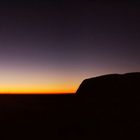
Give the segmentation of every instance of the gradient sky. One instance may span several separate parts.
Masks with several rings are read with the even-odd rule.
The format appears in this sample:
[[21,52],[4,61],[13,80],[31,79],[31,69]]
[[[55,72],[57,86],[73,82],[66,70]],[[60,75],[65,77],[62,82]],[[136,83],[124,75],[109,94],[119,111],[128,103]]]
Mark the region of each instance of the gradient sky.
[[115,2],[109,3],[97,2],[71,2],[51,1],[43,2],[35,0],[26,2],[21,0],[22,1],[10,1],[0,2],[0,93],[36,93],[69,92],[75,92],[79,85],[83,79],[100,75],[112,73],[122,73],[136,71],[140,71],[140,7],[139,3],[122,3]]

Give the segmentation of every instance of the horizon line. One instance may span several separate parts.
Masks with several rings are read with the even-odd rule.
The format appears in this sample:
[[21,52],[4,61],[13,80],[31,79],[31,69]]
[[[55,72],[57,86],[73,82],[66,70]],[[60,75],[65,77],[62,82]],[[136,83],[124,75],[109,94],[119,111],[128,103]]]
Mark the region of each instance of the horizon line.
[[10,94],[9,92],[5,93],[1,92],[0,95],[57,95],[70,94],[75,94],[75,92],[51,92],[53,93],[45,92],[46,93],[38,92],[31,92],[27,93],[26,92],[24,93],[22,92],[20,93],[21,92],[17,93],[11,92]]

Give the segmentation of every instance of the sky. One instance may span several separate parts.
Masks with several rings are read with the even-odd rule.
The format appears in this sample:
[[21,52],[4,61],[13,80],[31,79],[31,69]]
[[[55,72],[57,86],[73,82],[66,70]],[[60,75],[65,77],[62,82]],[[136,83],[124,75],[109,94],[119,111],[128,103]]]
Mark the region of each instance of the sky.
[[85,1],[64,2],[55,0],[44,2],[40,0],[28,1],[17,1],[5,0],[4,2],[0,2],[0,93],[74,93],[77,89],[82,81],[86,78],[112,73],[123,73],[140,71],[140,7],[139,3],[127,3],[119,2]]

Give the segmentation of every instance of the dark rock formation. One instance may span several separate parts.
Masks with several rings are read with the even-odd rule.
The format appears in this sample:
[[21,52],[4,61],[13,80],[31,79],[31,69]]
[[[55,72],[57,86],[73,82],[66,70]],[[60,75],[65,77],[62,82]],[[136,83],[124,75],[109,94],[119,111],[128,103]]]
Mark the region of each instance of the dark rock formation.
[[87,79],[83,81],[76,93],[79,105],[79,110],[78,114],[81,121],[86,123],[85,128],[86,128],[85,133],[87,129],[88,136],[92,137],[93,132],[95,137],[106,138],[118,139],[123,138],[129,137],[133,138],[139,136],[140,128],[140,73],[129,73],[125,74],[116,74],[106,75],[98,77]]
[[98,96],[103,97],[114,97],[118,96],[125,97],[132,96],[130,97],[139,96],[140,94],[140,73],[136,72],[138,73],[133,73],[119,74],[115,74],[105,75],[98,77],[88,79],[84,80],[76,92],[77,96],[83,96],[85,97],[90,96],[94,97]]

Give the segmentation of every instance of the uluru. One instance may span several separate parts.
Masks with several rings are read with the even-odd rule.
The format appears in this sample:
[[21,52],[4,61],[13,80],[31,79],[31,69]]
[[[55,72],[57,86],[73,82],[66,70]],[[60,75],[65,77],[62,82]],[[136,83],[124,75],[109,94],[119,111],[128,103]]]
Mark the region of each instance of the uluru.
[[111,97],[116,96],[136,96],[137,93],[137,96],[140,96],[140,87],[139,89],[140,81],[140,72],[132,72],[134,73],[116,74],[112,74],[104,75],[92,78],[86,79],[82,82],[76,93],[79,96],[98,96],[102,97],[103,96],[107,97],[107,96]]
[[113,74],[105,75],[93,78],[85,79],[81,84],[76,93],[79,105],[79,118],[80,118],[82,122],[86,122],[86,125],[87,129],[85,130],[91,130],[89,131],[91,132],[87,131],[90,138],[94,132],[95,137],[102,138],[108,138],[117,139],[129,137],[133,138],[139,136],[140,128],[140,72],[132,72],[134,73],[118,74]]

